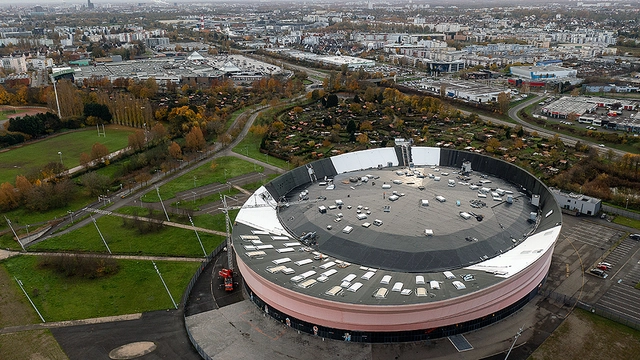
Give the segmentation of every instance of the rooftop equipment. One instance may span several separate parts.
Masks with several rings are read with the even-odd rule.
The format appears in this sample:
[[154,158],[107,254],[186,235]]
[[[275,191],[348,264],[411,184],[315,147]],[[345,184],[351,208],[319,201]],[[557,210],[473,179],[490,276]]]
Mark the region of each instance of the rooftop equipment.
[[461,290],[466,288],[466,287],[462,282],[458,281],[453,281],[452,283],[457,290]]
[[374,294],[373,296],[377,299],[382,299],[386,298],[388,291],[386,288],[379,288]]

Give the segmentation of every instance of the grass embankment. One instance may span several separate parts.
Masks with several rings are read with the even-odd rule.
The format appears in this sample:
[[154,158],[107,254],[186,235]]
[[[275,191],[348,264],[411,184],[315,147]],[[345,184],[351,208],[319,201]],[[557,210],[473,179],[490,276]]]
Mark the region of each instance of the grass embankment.
[[245,138],[235,147],[232,150],[233,152],[250,157],[250,158],[258,160],[285,170],[289,168],[290,165],[284,160],[270,156],[264,153],[260,152],[260,144],[262,139],[259,136],[249,132]]
[[[203,253],[195,233],[190,230],[166,226],[158,230],[142,234],[133,226],[123,227],[125,219],[113,216],[103,216],[96,221],[104,238],[112,253],[148,255],[202,257]],[[33,251],[73,251],[106,253],[107,250],[94,224],[90,223],[86,226],[63,235],[48,239],[28,248]],[[204,233],[199,233],[202,242],[206,252],[210,252],[214,249],[224,240],[223,236]],[[144,217],[149,213],[145,211],[139,214]],[[147,226],[147,222],[141,222],[141,226]]]
[[[226,231],[226,227],[224,223],[225,218],[222,212],[215,214],[204,214],[191,216],[195,226],[198,227],[220,231]],[[144,216],[148,213],[149,209],[140,210],[140,208],[132,207],[122,207],[116,211],[119,213],[130,215],[137,215]],[[187,215],[181,215],[175,218],[172,217],[171,220],[179,223],[190,224]],[[239,210],[230,210],[229,215],[232,222],[235,218]],[[160,215],[164,216],[163,212],[159,210],[154,210],[151,212],[155,215]],[[228,204],[231,205],[235,206],[235,204]]]
[[634,330],[628,327],[601,317],[580,309],[576,309],[572,313],[531,356],[531,360],[556,359],[573,360],[604,359],[637,359],[640,352],[640,331]]
[[[36,256],[17,256],[4,261],[2,265],[12,277],[16,277],[21,280],[25,289],[30,295],[33,302],[47,322],[80,319],[118,315],[173,308],[173,305],[151,261],[133,260],[118,260],[120,269],[116,274],[95,279],[68,277],[51,269],[43,269],[38,266],[40,259]],[[157,261],[156,263],[175,301],[179,301],[188,283],[200,264],[196,262],[177,262]],[[14,290],[20,291],[14,280]]]
[[[23,331],[14,333],[4,334],[0,336],[0,359],[68,359],[54,338],[49,330],[44,329],[42,330]],[[15,279],[0,265],[0,306],[0,328],[38,323],[41,321],[17,285]]]
[[61,158],[65,168],[71,168],[80,165],[80,154],[84,152],[90,155],[93,144],[98,143],[104,144],[111,153],[128,146],[128,136],[134,132],[131,128],[111,126],[106,128],[106,137],[98,137],[96,130],[91,128],[62,134],[54,136],[0,153],[0,183],[6,182],[15,183],[16,176],[25,175],[33,171],[37,171],[50,162],[60,162]]
[[[217,166],[212,170],[211,168],[212,162],[208,162],[193,170],[163,185],[159,188],[162,199],[167,200],[176,197],[177,193],[186,191],[203,186],[216,183],[223,184],[231,178],[253,172],[261,172],[265,170],[260,166],[254,166],[254,164],[234,157],[221,157],[213,160]],[[143,202],[156,202],[160,201],[155,190],[146,193],[142,198]]]
[[640,229],[640,220],[637,220],[620,216],[616,216],[613,220],[613,222],[617,224],[626,226],[631,227],[636,229]]

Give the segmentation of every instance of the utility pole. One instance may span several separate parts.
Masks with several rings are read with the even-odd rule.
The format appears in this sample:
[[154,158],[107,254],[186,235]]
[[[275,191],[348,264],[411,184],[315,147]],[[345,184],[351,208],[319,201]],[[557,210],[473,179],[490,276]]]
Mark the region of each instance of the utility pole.
[[226,242],[227,246],[227,251],[228,269],[232,270],[234,269],[233,252],[233,246],[231,234],[231,229],[230,224],[231,224],[228,212],[229,210],[226,199],[228,197],[225,195],[220,195],[223,205],[223,211],[225,214],[226,236],[227,236]]

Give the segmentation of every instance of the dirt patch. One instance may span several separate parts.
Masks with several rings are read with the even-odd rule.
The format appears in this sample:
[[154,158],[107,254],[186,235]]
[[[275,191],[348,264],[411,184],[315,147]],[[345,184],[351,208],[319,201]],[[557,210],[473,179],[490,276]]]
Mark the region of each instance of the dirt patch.
[[14,278],[10,276],[4,267],[0,264],[0,327],[4,327],[37,323],[39,322],[35,313],[28,303],[26,298],[17,285]]
[[0,335],[0,359],[17,359],[40,360],[68,360],[68,358],[54,338],[49,330],[34,330]]
[[614,323],[582,310],[575,310],[531,356],[532,360],[543,359],[584,360],[597,359],[635,359],[640,352],[640,332],[619,324]]
[[124,345],[112,350],[109,354],[110,359],[118,360],[122,360],[133,359],[148,354],[156,349],[155,343],[148,341],[144,341],[142,342],[137,342]]
[[0,111],[15,111],[15,113],[7,113],[7,118],[9,119],[17,117],[21,117],[27,115],[33,115],[41,113],[46,113],[47,111],[51,111],[51,109],[44,107],[9,107],[3,106],[5,107],[0,107]]

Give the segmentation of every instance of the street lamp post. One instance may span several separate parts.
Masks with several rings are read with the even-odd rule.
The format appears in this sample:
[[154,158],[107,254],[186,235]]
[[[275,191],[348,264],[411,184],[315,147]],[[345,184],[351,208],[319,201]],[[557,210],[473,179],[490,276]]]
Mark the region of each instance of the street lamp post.
[[71,222],[73,225],[73,212],[69,210],[69,211],[66,212],[70,215]]
[[196,185],[196,181],[197,179],[195,175],[193,178],[194,184],[194,188],[198,187]]
[[60,156],[60,161],[63,166],[64,166],[62,156],[62,152],[60,151],[58,151],[58,155]]
[[625,209],[628,209],[628,204],[629,198],[626,198],[626,204]]

